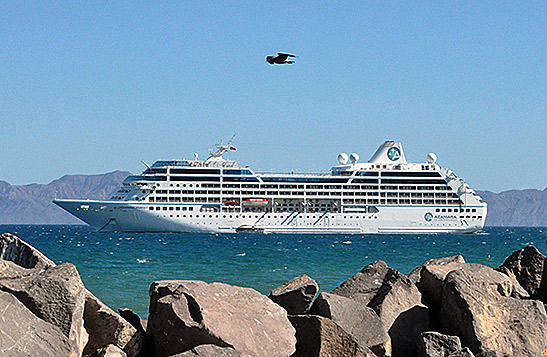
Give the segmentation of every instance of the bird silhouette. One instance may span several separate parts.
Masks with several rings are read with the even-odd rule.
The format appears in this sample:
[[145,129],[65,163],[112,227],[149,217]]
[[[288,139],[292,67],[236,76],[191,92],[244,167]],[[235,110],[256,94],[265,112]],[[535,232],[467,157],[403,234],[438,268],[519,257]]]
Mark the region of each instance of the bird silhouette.
[[293,57],[292,58],[296,57],[296,56],[292,54],[282,53],[277,53],[277,56],[268,56],[266,57],[266,61],[270,64],[291,64],[295,62],[291,60],[289,60],[289,57]]

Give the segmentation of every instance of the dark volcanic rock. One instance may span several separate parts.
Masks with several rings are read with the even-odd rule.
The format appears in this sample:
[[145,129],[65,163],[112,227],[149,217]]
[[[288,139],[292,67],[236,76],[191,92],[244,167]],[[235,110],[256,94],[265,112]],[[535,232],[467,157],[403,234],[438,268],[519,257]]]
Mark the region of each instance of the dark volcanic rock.
[[417,344],[418,357],[443,357],[448,356],[461,350],[461,344],[460,339],[456,336],[450,336],[431,331],[420,334]]
[[544,267],[545,256],[541,253],[533,246],[529,246],[513,252],[497,270],[505,268],[513,273],[520,284],[530,295],[532,297],[537,296],[540,288]]
[[68,342],[68,338],[63,334],[59,328],[39,318],[29,310],[18,300],[12,295],[8,293],[0,291],[0,311],[3,312],[0,319],[0,356],[69,356],[71,352],[71,347]]
[[0,259],[13,262],[19,266],[28,269],[32,269],[43,270],[47,268],[55,266],[56,264],[39,251],[13,234],[5,233],[0,236]]
[[316,281],[304,274],[290,280],[281,286],[272,290],[269,297],[276,303],[286,309],[289,314],[303,314],[307,313],[312,303],[314,298],[318,291],[318,285]]
[[153,341],[158,357],[162,357],[184,352],[203,344],[214,344],[220,347],[233,347],[239,352],[256,356],[270,356],[274,350],[277,356],[290,356],[295,350],[295,331],[288,320],[286,311],[267,297],[252,289],[233,286],[221,283],[207,283],[200,281],[184,281],[157,281],[150,286],[150,311],[147,332]]
[[58,327],[67,338],[72,353],[77,355],[81,354],[88,340],[88,335],[84,327],[83,315],[85,298],[84,294],[85,288],[74,265],[69,263],[65,263],[61,265],[52,267],[37,274],[13,280],[0,280],[0,290],[11,293],[39,318]]
[[387,333],[381,320],[373,310],[360,302],[339,295],[324,293],[320,293],[312,306],[310,313],[328,318],[334,322],[350,335],[360,346],[369,348],[379,355],[387,354],[391,355],[391,345],[390,338]]
[[479,353],[490,350],[495,350],[511,356],[541,356],[547,353],[547,316],[544,305],[540,302],[535,300],[522,300],[509,297],[507,283],[503,283],[504,275],[490,268],[473,264],[467,264],[461,269],[450,272],[445,279],[440,317],[440,321],[444,331],[449,334],[459,336],[463,345],[469,347],[473,353]]
[[296,329],[296,339],[297,337],[296,352],[291,356],[296,357],[312,356],[323,357],[363,357],[368,356],[373,357],[377,356],[372,351],[361,345],[349,334],[337,324],[331,320],[322,316],[308,315],[302,315],[298,316],[289,316],[290,321]]
[[139,331],[123,318],[107,306],[95,296],[86,290],[85,299],[85,310],[84,315],[85,323],[85,327],[89,334],[89,341],[84,351],[84,355],[111,345],[114,345],[122,350],[130,357],[136,356],[140,352],[144,342],[144,334]]

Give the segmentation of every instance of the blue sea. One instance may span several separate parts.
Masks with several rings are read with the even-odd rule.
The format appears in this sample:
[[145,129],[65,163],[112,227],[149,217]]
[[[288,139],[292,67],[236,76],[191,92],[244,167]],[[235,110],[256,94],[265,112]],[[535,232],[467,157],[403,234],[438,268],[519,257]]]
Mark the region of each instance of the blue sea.
[[547,250],[547,228],[510,228],[490,227],[477,234],[467,235],[436,234],[432,235],[276,235],[246,234],[162,234],[140,233],[97,233],[87,226],[33,225],[0,225],[0,233],[9,232],[15,234],[38,249],[57,263],[71,262],[76,265],[86,287],[114,310],[125,307],[130,308],[143,318],[147,318],[149,298],[148,289],[153,281],[171,279],[214,281],[253,288],[267,295],[271,290],[298,275],[307,274],[318,282],[321,291],[330,291],[370,263],[377,260],[384,260],[389,266],[407,274],[428,259],[461,254],[467,261],[497,267],[514,251],[528,245],[534,245],[545,254]]

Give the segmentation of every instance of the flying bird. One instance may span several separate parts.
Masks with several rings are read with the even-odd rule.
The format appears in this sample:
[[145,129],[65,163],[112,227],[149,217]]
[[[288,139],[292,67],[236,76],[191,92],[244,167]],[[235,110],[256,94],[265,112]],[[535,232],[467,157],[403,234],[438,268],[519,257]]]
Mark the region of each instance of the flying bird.
[[296,57],[295,55],[284,53],[277,53],[277,56],[268,56],[266,57],[266,61],[270,64],[291,64],[295,62],[287,58],[291,57]]

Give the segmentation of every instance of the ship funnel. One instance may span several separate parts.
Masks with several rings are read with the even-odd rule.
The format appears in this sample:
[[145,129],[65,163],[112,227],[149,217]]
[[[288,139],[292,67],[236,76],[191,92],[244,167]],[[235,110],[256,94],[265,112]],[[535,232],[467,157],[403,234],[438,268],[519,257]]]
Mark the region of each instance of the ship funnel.
[[397,164],[406,163],[406,161],[402,146],[400,142],[386,141],[381,145],[369,161],[369,163],[374,163]]

